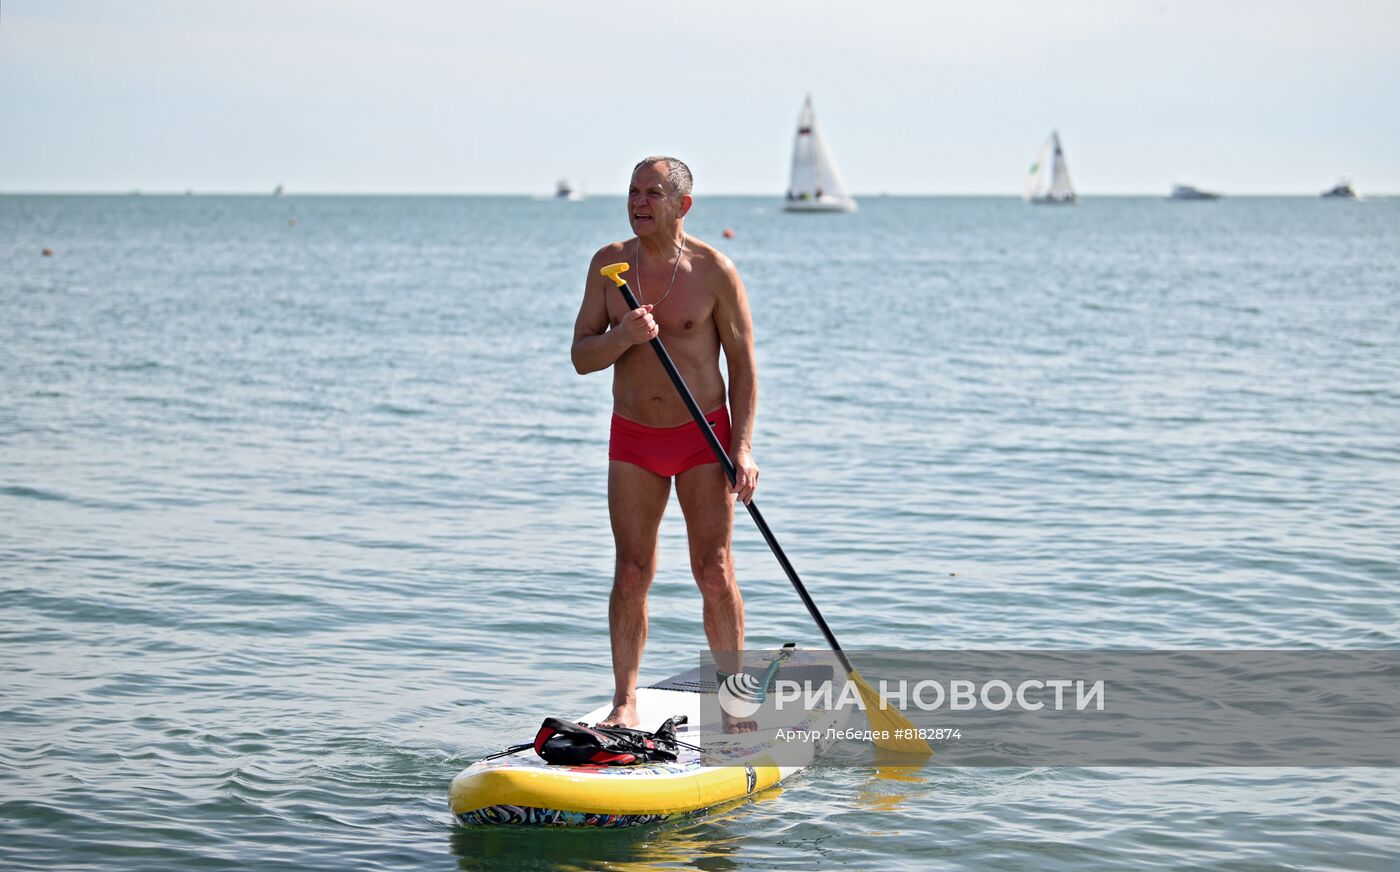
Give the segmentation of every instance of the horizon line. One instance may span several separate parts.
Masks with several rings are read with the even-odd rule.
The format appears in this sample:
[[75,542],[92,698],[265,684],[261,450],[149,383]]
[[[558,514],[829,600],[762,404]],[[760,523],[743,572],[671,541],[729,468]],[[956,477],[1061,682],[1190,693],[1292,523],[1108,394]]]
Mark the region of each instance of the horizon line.
[[[34,189],[0,190],[0,196],[141,196],[164,197],[208,196],[265,197],[275,199],[306,197],[328,197],[513,198],[548,200],[562,199],[551,194],[538,192],[408,191],[352,191],[313,190],[276,193],[265,190],[199,190],[133,189]],[[1022,194],[1013,192],[877,192],[851,192],[851,198],[875,199],[909,197],[929,198],[950,197],[1024,198]],[[1289,191],[1252,191],[1233,193],[1226,191],[1214,191],[1222,197],[1284,197],[1321,198],[1325,190],[1315,192]],[[1170,199],[1168,191],[1076,192],[1079,197],[1155,197]],[[712,197],[731,197],[784,199],[783,192],[772,193],[738,192],[706,193],[696,197],[697,201]],[[580,199],[625,199],[625,193],[602,193],[590,194],[585,192]],[[1400,192],[1370,192],[1359,195],[1360,199],[1392,197],[1400,196]]]

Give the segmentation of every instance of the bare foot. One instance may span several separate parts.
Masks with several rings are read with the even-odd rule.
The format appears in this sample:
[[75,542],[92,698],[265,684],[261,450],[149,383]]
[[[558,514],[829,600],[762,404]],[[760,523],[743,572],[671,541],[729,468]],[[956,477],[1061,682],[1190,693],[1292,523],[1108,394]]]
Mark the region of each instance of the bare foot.
[[637,728],[640,722],[634,701],[615,705],[610,714],[596,724],[598,726],[617,726]]
[[732,717],[726,713],[721,712],[723,729],[725,733],[743,733],[756,731],[758,727],[757,722],[751,719],[741,719]]

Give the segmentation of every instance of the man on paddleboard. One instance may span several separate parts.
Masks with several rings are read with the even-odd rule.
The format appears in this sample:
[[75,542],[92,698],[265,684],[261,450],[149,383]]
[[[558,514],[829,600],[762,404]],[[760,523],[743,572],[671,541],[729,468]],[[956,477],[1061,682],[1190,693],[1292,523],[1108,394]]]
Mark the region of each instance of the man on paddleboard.
[[[615,688],[612,712],[601,723],[637,726],[636,684],[648,627],[646,596],[655,574],[658,529],[673,483],[685,518],[692,571],[703,598],[703,624],[718,669],[730,674],[743,668],[736,660],[744,639],[744,610],[732,563],[732,527],[735,495],[748,502],[760,476],[751,449],[757,390],[752,323],[745,290],[733,263],[719,251],[683,231],[683,219],[693,204],[691,171],[682,161],[671,157],[649,157],[635,165],[626,202],[633,238],[603,246],[592,258],[574,331],[571,358],[580,375],[613,367],[613,412],[609,450],[608,500],[617,556],[609,617]],[[735,466],[737,482],[732,486],[660,362],[645,344],[659,335]],[[599,268],[618,262],[630,263],[629,279],[642,307],[631,310]],[[726,729],[753,729],[753,723],[726,723]],[[727,365],[728,387],[719,367],[721,349]]]

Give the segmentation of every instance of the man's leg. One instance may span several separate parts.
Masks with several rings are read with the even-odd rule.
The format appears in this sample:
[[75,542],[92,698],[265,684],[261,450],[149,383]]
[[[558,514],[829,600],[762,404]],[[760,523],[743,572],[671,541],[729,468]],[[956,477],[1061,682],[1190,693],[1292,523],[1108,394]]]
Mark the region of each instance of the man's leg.
[[[728,674],[740,671],[743,667],[741,656],[744,640],[744,609],[741,595],[735,578],[732,553],[732,531],[735,496],[730,493],[728,480],[719,464],[713,463],[694,467],[676,476],[677,494],[686,522],[692,571],[703,598],[703,622],[710,648],[718,669]],[[730,723],[726,717],[726,730],[746,730],[756,728],[752,722]]]
[[616,549],[615,575],[609,606],[609,619],[615,688],[612,713],[600,723],[635,727],[639,724],[636,709],[636,684],[647,633],[647,594],[655,573],[658,528],[670,494],[670,480],[633,464],[610,460],[608,486],[609,508]]

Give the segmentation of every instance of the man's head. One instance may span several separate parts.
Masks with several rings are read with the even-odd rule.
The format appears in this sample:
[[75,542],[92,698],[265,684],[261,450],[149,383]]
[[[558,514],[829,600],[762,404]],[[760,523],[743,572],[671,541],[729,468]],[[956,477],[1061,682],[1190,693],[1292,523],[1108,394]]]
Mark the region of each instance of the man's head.
[[692,193],[693,178],[689,167],[682,161],[676,158],[667,156],[654,156],[643,159],[634,166],[633,174],[634,178],[639,170],[657,164],[664,164],[660,169],[669,184],[672,193],[678,196],[688,196]]
[[692,205],[692,175],[685,163],[674,157],[654,156],[643,159],[635,166],[632,175],[628,199],[629,220],[635,233],[640,237],[659,231],[670,235]]

